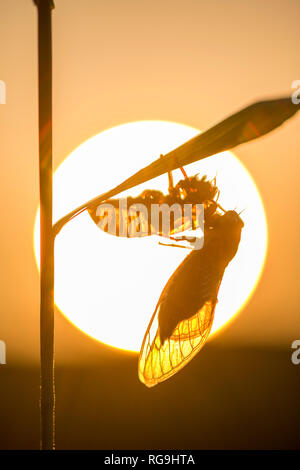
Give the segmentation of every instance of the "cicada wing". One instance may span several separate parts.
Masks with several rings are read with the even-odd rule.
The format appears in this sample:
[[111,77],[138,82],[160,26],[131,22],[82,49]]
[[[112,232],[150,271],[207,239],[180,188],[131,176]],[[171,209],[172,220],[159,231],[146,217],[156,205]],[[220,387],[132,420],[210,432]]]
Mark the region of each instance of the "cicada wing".
[[211,300],[206,302],[198,312],[190,318],[182,320],[178,323],[171,336],[161,343],[158,320],[159,310],[159,303],[152,317],[146,332],[141,348],[138,365],[138,370],[139,378],[147,387],[151,387],[169,378],[180,370],[198,353],[205,343],[210,333],[213,322],[216,301]]

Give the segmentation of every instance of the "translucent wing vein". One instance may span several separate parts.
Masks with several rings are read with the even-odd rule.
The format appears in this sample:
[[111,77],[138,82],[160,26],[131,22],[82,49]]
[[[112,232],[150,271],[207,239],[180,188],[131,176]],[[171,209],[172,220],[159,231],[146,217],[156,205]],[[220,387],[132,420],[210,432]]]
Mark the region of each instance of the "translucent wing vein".
[[205,343],[208,337],[212,326],[216,302],[211,301],[207,301],[197,313],[190,318],[180,321],[174,330],[171,336],[162,343],[160,338],[158,321],[159,305],[153,315],[145,335],[139,358],[138,370],[140,379],[146,386],[151,387],[167,379],[176,373],[186,365],[199,351]]

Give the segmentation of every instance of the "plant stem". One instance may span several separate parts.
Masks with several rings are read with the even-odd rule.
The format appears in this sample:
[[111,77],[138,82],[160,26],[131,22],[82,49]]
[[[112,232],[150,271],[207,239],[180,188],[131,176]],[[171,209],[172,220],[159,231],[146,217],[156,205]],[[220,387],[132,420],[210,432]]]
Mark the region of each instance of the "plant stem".
[[40,263],[41,267],[40,286],[40,343],[41,365],[41,393],[40,397],[41,417],[41,450],[51,450],[55,448],[55,398],[54,375],[54,236],[52,218],[52,182],[53,178],[52,167],[52,48],[51,25],[51,11],[54,6],[52,0],[33,0],[38,9],[38,64],[39,86],[39,164],[40,186],[40,230],[41,246]]

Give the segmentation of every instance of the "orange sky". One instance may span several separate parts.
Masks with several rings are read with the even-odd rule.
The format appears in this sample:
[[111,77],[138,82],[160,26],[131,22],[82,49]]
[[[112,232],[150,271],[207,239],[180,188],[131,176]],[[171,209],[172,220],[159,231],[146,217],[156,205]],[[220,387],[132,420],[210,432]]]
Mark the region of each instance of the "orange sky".
[[[53,14],[54,84],[54,168],[78,145],[93,135],[115,125],[136,120],[153,119],[174,121],[205,129],[243,106],[261,98],[291,94],[291,82],[300,78],[299,41],[300,0],[210,0],[160,1],[112,0],[57,0]],[[6,82],[8,103],[0,105],[1,209],[0,338],[6,341],[8,361],[37,361],[39,353],[39,281],[32,249],[32,231],[38,200],[37,56],[37,37],[36,10],[30,0],[0,0],[0,79]],[[269,225],[269,251],[263,276],[254,296],[236,320],[213,341],[267,344],[278,343],[289,348],[292,341],[300,337],[300,321],[297,295],[299,290],[299,260],[298,247],[299,225],[300,115],[296,117],[281,128],[266,137],[238,148],[236,154],[252,173],[264,201]],[[56,319],[57,361],[91,361],[109,350],[80,333],[58,313]]]

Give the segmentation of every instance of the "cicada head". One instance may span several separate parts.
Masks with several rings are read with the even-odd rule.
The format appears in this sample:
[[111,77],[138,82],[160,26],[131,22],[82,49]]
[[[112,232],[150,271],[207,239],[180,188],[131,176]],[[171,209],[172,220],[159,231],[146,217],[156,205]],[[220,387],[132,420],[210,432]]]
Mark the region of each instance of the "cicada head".
[[221,216],[217,217],[214,221],[211,233],[216,235],[222,242],[223,247],[224,259],[227,263],[234,257],[237,251],[241,238],[241,234],[244,223],[237,212],[230,210]]
[[240,230],[244,227],[244,223],[241,218],[237,212],[233,210],[229,210],[221,217],[220,222],[225,229],[227,230],[232,229],[236,230]]

